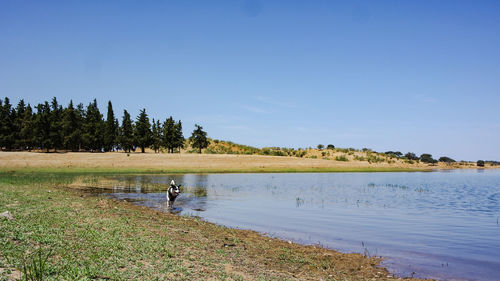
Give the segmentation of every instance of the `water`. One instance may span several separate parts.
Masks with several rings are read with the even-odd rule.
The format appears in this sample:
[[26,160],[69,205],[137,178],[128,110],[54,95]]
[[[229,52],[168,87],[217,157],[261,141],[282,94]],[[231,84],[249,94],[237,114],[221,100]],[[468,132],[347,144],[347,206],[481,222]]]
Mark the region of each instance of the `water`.
[[157,175],[125,176],[115,177],[114,190],[107,191],[106,195],[166,211],[165,191],[150,191],[144,186],[165,186],[173,178],[185,188],[175,203],[174,211],[186,215],[198,216],[208,221],[227,226],[254,230],[273,236],[305,244],[316,244],[346,252],[355,252],[385,257],[384,266],[397,275],[452,280],[498,280],[500,273],[500,170],[475,171],[447,171],[427,173],[326,173],[304,174],[222,174],[161,176]]

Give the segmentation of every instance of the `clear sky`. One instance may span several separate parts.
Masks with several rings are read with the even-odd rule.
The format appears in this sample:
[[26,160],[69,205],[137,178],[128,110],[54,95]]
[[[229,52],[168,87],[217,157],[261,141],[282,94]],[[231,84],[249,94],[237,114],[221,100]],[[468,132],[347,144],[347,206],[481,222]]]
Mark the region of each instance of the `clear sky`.
[[70,99],[87,104],[95,97],[104,115],[108,99],[112,100],[116,115],[121,120],[124,108],[135,117],[145,107],[150,117],[163,120],[170,115],[183,121],[185,135],[189,136],[195,123],[202,125],[211,137],[256,146],[314,147],[318,144],[333,144],[338,147],[372,148],[377,151],[398,150],[403,152],[430,153],[437,158],[445,155],[458,160],[500,160],[500,1],[248,1],[40,1],[0,0],[0,97],[8,96],[15,104],[22,98],[34,105],[56,96],[65,107]]

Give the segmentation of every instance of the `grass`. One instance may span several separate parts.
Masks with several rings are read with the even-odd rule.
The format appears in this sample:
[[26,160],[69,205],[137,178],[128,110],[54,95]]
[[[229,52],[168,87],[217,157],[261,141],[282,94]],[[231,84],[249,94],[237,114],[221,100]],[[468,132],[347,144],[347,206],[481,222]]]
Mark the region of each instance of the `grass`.
[[40,281],[46,279],[46,276],[50,274],[47,269],[47,262],[51,254],[50,249],[47,254],[43,249],[37,249],[27,260],[23,261],[22,271],[24,280],[35,281]]
[[14,215],[15,220],[0,219],[0,280],[18,279],[45,280],[263,280],[388,280],[386,270],[376,267],[380,259],[364,257],[360,254],[345,254],[312,246],[303,246],[259,235],[255,232],[223,227],[194,218],[163,213],[122,201],[94,197],[80,191],[57,186],[75,176],[67,173],[45,174],[33,174],[1,173],[0,178],[0,211],[8,210]]

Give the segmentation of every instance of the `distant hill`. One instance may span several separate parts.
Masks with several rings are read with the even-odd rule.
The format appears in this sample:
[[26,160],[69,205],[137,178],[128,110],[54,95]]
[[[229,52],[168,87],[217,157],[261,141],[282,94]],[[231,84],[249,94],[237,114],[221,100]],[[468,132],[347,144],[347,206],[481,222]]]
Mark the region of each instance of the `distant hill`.
[[[441,157],[439,161],[432,158],[432,155],[424,154],[425,158],[421,158],[412,153],[408,153],[404,155],[400,152],[389,151],[385,152],[377,152],[368,148],[359,149],[351,148],[336,148],[332,145],[326,146],[330,148],[303,148],[267,147],[259,148],[251,146],[239,144],[229,141],[210,139],[210,143],[208,147],[202,151],[205,154],[230,154],[253,155],[261,155],[291,157],[319,159],[334,161],[351,162],[357,162],[355,161],[374,163],[401,164],[407,166],[434,166],[442,168],[448,167],[452,168],[463,167],[477,167],[476,162],[468,161],[455,161],[448,157]],[[195,153],[198,151],[189,147],[189,142],[186,141],[186,149],[182,152],[189,153]],[[500,162],[494,161],[484,161],[490,166],[500,165]]]

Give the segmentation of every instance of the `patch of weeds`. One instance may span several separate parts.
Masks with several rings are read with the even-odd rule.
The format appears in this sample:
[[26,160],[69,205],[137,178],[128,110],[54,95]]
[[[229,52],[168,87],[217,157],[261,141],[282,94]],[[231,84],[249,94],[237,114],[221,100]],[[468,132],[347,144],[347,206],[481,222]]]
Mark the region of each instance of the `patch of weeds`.
[[342,161],[346,162],[349,161],[347,157],[345,156],[347,155],[342,155],[335,157],[335,160],[338,161]]
[[207,189],[203,187],[197,187],[193,190],[193,194],[197,197],[206,197],[207,195]]
[[369,163],[373,163],[384,162],[385,160],[384,158],[373,155],[370,154],[367,159],[367,160]]
[[366,158],[362,156],[355,155],[354,158],[355,161],[366,161]]
[[303,256],[299,256],[294,253],[291,249],[284,248],[283,247],[278,255],[278,260],[282,263],[291,263],[296,264],[300,266],[307,264],[308,262]]
[[47,262],[51,254],[51,251],[45,252],[43,249],[39,248],[33,254],[26,258],[23,262],[22,270],[23,274],[23,280],[30,281],[39,281],[44,280],[47,275],[48,277]]

